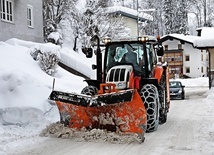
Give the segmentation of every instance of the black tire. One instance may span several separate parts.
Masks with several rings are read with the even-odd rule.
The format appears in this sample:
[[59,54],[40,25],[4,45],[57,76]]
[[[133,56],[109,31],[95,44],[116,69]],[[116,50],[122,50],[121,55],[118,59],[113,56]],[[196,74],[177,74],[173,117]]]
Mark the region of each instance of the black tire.
[[168,111],[166,100],[166,92],[164,88],[164,90],[160,89],[159,93],[160,97],[159,101],[160,99],[160,104],[159,119],[159,124],[163,124],[166,123],[167,119],[167,115]]
[[183,93],[181,99],[184,100],[185,99],[185,95]]
[[159,95],[160,107],[159,116],[160,114],[159,119],[159,124],[163,124],[166,123],[167,119],[167,115],[169,108],[167,102],[167,91],[166,80],[166,76],[167,75],[163,74],[160,81],[159,88]]
[[86,86],[86,88],[85,86],[81,92],[81,94],[90,95],[92,96],[97,94],[98,92],[98,91],[97,87],[93,86]]
[[159,104],[158,91],[156,87],[152,84],[147,84],[143,86],[140,92],[140,95],[144,103],[145,107],[147,111],[147,127],[146,132],[152,132],[156,130],[157,130],[159,123]]

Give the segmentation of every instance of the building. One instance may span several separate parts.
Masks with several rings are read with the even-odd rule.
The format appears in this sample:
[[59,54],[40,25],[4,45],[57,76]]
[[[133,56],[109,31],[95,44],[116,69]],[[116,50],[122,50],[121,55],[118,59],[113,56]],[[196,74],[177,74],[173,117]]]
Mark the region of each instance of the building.
[[170,34],[165,36],[164,35],[161,39],[161,43],[162,41],[165,53],[165,54],[162,61],[164,61],[168,62],[169,66],[170,77],[173,78],[177,76],[178,77],[197,77],[208,76],[208,72],[209,66],[208,61],[209,63],[209,54],[207,50],[194,48],[194,44],[195,40],[199,39],[201,37],[196,36],[192,36],[179,34]]
[[43,21],[42,8],[43,10],[42,4],[42,0],[0,0],[0,30],[0,41],[5,41],[11,38],[15,38],[37,42],[43,42]]
[[150,15],[146,13],[140,13],[136,10],[130,8],[119,6],[108,7],[108,12],[111,14],[115,14],[120,15],[122,16],[125,24],[126,25],[124,26],[130,30],[130,36],[138,36],[139,32],[139,23],[147,22],[151,22],[153,19],[154,18]]
[[208,74],[209,78],[209,88],[214,87],[214,27],[204,27],[202,28],[198,28],[197,30],[199,38],[196,40],[195,40],[193,44],[195,48],[197,48],[201,50],[206,50],[208,52],[209,56],[209,70]]

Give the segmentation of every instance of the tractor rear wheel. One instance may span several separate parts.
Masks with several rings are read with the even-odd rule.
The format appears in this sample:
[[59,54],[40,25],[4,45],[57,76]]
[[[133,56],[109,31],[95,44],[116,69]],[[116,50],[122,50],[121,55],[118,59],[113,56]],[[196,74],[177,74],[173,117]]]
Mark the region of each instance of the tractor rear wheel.
[[140,95],[144,103],[145,107],[147,111],[147,127],[146,132],[152,132],[156,130],[157,130],[159,123],[159,104],[158,91],[156,87],[152,84],[147,84],[143,86],[140,92]]
[[90,95],[92,96],[97,94],[98,92],[98,91],[97,87],[93,86],[89,86],[91,85],[84,87],[82,91],[81,90],[81,94]]

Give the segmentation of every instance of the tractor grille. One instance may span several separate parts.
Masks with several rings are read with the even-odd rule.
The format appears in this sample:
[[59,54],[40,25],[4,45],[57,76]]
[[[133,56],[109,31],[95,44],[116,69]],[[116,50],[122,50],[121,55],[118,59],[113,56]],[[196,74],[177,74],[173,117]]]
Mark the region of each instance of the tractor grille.
[[116,85],[116,89],[122,90],[123,89],[129,88],[129,80],[131,72],[133,72],[133,67],[130,65],[117,65],[119,66],[115,66],[110,69],[107,74],[106,78],[106,82],[109,83],[114,83]]
[[[124,69],[118,68],[117,69],[113,69],[111,70],[107,81],[112,82],[114,82],[125,81],[125,74],[126,69],[122,68]],[[129,76],[129,74],[126,75],[126,76]],[[127,82],[128,77],[126,79]]]

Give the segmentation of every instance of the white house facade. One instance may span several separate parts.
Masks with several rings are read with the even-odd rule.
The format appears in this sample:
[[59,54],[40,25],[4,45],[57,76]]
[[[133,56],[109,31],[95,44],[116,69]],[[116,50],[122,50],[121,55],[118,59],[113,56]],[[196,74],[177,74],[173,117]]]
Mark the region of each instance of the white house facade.
[[206,50],[208,51],[209,55],[209,88],[214,87],[214,27],[202,27],[197,29],[198,35],[200,38],[194,41],[194,47],[199,49]]
[[209,56],[207,51],[205,50],[201,50],[194,48],[193,48],[192,44],[186,43],[183,46],[184,51],[183,52],[183,68],[184,74],[190,77],[199,77],[208,76],[208,64]]
[[43,42],[43,17],[42,12],[43,6],[42,8],[43,3],[42,0],[0,0],[0,41],[5,41],[11,38],[15,38],[32,41],[39,42]]
[[[187,77],[193,77],[193,78],[197,77],[208,76],[209,58],[209,54],[206,50],[198,49],[193,47],[193,42],[194,38],[199,38],[196,36],[187,36],[176,34],[171,34],[161,38],[162,42],[162,43],[166,54],[169,50],[170,53],[178,53],[176,54],[171,54],[171,58],[166,58],[166,60],[169,64],[173,61],[175,61],[174,65],[176,66],[176,61],[182,62],[178,65],[182,65],[182,68],[179,69],[179,67],[174,67],[172,72],[176,73],[181,74]],[[179,58],[179,56],[181,57],[183,58]]]

